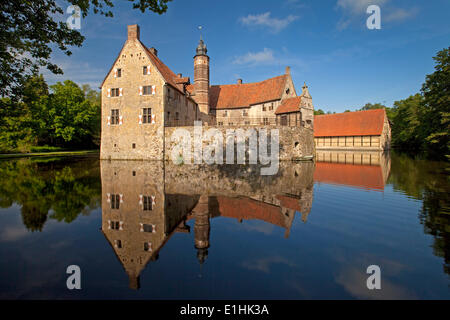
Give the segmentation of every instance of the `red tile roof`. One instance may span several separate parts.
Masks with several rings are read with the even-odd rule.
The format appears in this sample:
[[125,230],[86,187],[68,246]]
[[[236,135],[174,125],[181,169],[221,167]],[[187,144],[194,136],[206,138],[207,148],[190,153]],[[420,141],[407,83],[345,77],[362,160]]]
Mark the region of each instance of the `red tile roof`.
[[287,78],[286,74],[255,83],[225,85],[215,85],[211,86],[209,96],[211,109],[222,109],[245,108],[249,107],[252,105],[281,99]]
[[143,44],[141,43],[153,64],[154,64],[163,77],[166,82],[183,93],[183,84],[177,83],[177,79],[179,80],[178,76],[167,66],[155,55]]
[[283,100],[281,104],[277,109],[274,114],[280,114],[296,112],[300,111],[300,108],[301,96],[297,97],[296,97]]
[[343,164],[323,162],[317,162],[314,174],[314,181],[318,182],[335,184],[353,186],[367,189],[384,190],[384,183],[382,169],[380,166],[359,165],[347,164]]
[[217,199],[221,216],[226,217],[247,220],[257,219],[285,228],[291,228],[286,223],[281,212],[280,207],[251,199],[249,198],[235,198],[218,196]]
[[302,211],[299,203],[299,199],[288,196],[282,195],[277,195],[276,197],[279,201],[280,199],[280,205],[283,207],[287,208],[300,212]]
[[381,135],[383,130],[384,122],[386,114],[384,109],[375,109],[377,110],[360,111],[326,115],[318,115],[314,117],[314,136],[317,137],[346,136],[358,136]]

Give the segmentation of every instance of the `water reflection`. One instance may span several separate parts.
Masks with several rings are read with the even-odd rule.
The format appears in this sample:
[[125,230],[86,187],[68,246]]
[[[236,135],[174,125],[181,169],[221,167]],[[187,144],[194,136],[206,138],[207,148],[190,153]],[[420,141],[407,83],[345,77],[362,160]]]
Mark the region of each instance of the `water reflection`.
[[385,152],[359,152],[327,151],[317,151],[316,155],[317,159],[316,169],[314,175],[314,181],[321,183],[329,183],[363,188],[377,190],[383,190],[390,174],[391,164],[391,158],[389,153]]
[[[317,163],[282,163],[277,176],[260,176],[260,168],[244,166],[176,166],[171,163],[128,161],[101,162],[94,158],[29,159],[0,161],[0,298],[183,298],[234,298],[239,299],[264,298],[447,298],[450,268],[450,223],[449,174],[448,164],[415,159],[399,154],[331,153],[318,154]],[[85,287],[79,293],[67,292],[65,268],[72,263],[82,266]],[[365,271],[369,264],[379,264],[383,271],[383,292],[366,292]]]
[[42,231],[48,218],[69,223],[75,220],[80,214],[87,215],[94,209],[100,205],[100,186],[98,161],[91,159],[87,167],[85,161],[79,161],[75,158],[70,160],[69,159],[25,159],[0,162],[0,208],[7,208],[15,204],[19,205],[23,223],[29,231]]
[[311,209],[313,198],[313,183],[314,163],[282,163],[276,176],[259,176],[259,166],[202,166],[186,165],[178,166],[171,163],[123,161],[101,161],[102,193],[102,231],[129,277],[129,288],[138,289],[140,285],[140,274],[148,263],[157,259],[160,251],[175,232],[191,233],[190,229],[186,222],[194,219],[194,249],[199,263],[203,264],[207,258],[209,250],[214,246],[210,244],[211,219],[222,217],[235,219],[242,223],[246,220],[259,220],[281,227],[285,230],[284,236],[288,238],[296,212],[301,213],[301,221],[306,222]]

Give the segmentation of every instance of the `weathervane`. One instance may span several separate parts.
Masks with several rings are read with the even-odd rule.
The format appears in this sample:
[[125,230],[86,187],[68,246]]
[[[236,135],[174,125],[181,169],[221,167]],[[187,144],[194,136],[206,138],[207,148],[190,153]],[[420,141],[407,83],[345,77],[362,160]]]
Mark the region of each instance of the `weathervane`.
[[203,27],[202,26],[198,26],[198,28],[200,32],[200,40],[202,40],[202,29]]

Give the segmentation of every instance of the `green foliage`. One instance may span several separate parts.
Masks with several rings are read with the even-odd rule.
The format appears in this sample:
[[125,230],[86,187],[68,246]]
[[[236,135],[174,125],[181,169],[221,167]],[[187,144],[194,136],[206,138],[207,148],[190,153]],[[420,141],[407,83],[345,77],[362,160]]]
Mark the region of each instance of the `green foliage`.
[[[81,89],[77,84],[68,80],[63,83],[58,82],[49,89],[42,76],[29,77],[24,85],[23,96],[20,101],[15,102],[8,98],[0,99],[0,152],[38,152],[39,146],[47,146],[72,149],[85,148],[91,148],[99,144],[101,111],[100,94],[86,86]],[[47,147],[47,151],[56,151],[61,149],[52,150]]]
[[326,113],[321,109],[317,109],[319,110],[314,110],[314,115],[322,115]]
[[20,205],[23,223],[29,231],[42,231],[44,225],[48,218],[69,223],[75,220],[80,214],[87,215],[94,209],[100,207],[101,195],[101,186],[98,160],[92,159],[78,160],[74,163],[66,163],[60,160],[49,163],[41,163],[28,160],[0,161],[0,203],[0,207],[5,208],[9,207],[14,203]]
[[[90,10],[108,17],[114,16],[110,9],[115,6],[111,0],[66,0],[63,6],[60,1],[52,0],[3,0],[0,9],[0,96],[19,100],[23,93],[23,85],[27,78],[38,73],[39,68],[45,67],[54,74],[62,74],[63,70],[55,64],[51,63],[50,58],[53,48],[57,48],[67,55],[71,55],[70,46],[81,46],[85,39],[79,31],[69,29],[64,21],[59,21],[58,16],[65,14],[65,8],[72,4],[80,7],[82,17],[86,17]],[[138,9],[142,12],[148,10],[161,14],[167,11],[167,3],[172,0],[128,0],[134,9]]]
[[431,153],[438,154],[450,155],[450,140],[449,136],[450,132],[450,47],[442,50],[433,59],[436,61],[435,72],[427,76],[422,88],[422,92],[424,96],[424,111],[421,115],[421,122],[427,125],[422,128],[422,134],[428,144],[428,148]]

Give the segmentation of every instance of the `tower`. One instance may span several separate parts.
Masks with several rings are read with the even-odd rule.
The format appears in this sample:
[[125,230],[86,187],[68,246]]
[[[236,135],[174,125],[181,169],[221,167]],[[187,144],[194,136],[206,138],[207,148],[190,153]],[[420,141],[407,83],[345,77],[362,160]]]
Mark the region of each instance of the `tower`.
[[196,49],[196,54],[194,57],[194,82],[195,94],[194,98],[198,105],[201,112],[209,115],[209,57],[207,54],[207,49],[204,41],[200,38],[199,44]]
[[196,206],[192,212],[195,218],[194,231],[195,247],[197,250],[197,258],[200,264],[203,264],[206,259],[208,255],[209,241],[210,226],[209,215],[209,198],[205,195],[201,195],[199,200]]

